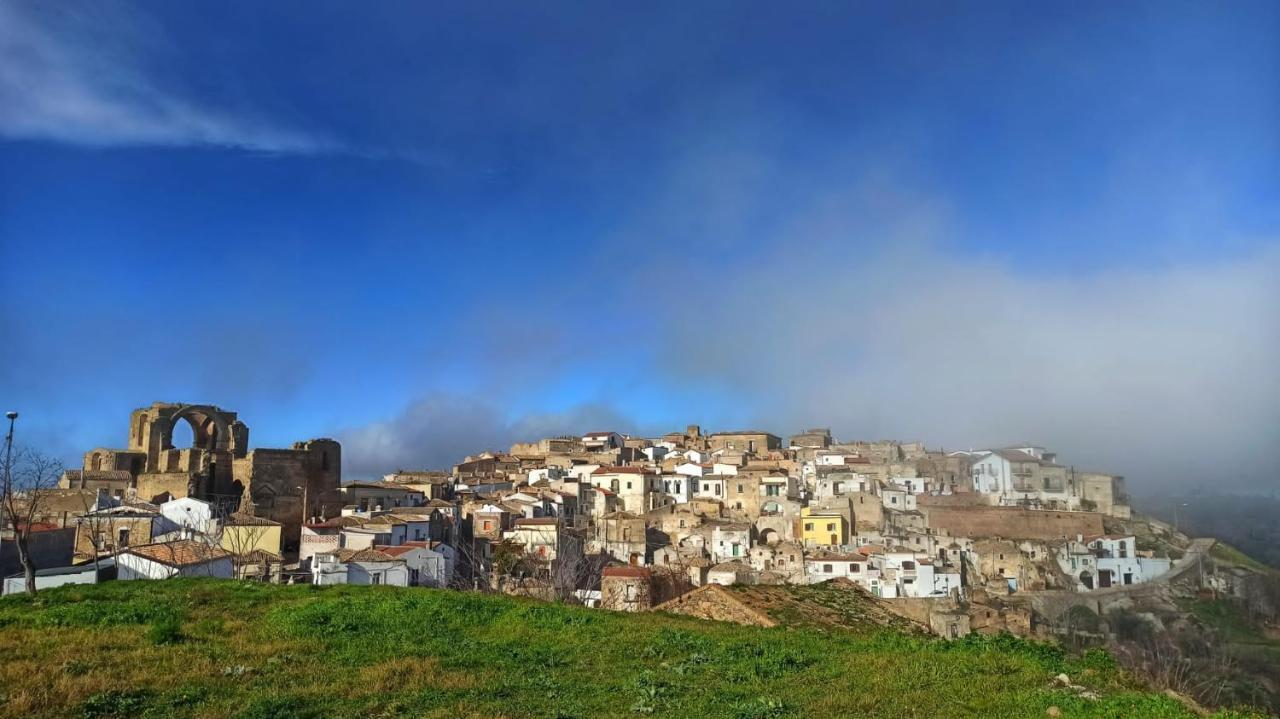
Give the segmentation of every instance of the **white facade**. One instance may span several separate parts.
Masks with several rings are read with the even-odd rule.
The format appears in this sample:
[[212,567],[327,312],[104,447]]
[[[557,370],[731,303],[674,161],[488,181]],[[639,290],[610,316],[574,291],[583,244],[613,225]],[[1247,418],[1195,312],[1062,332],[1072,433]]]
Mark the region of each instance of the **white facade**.
[[312,575],[313,583],[319,585],[334,585],[343,584],[409,586],[409,571],[405,562],[400,560],[376,561],[360,561],[340,562],[336,553],[322,553],[314,556],[315,564]]
[[722,501],[725,499],[726,483],[726,478],[718,475],[707,475],[695,480],[695,486],[694,496],[700,498],[713,499]]
[[692,477],[681,474],[673,475],[660,475],[663,493],[672,498],[678,504],[688,503],[693,496],[693,486],[700,480],[696,477]]
[[222,557],[198,564],[181,567],[174,567],[126,552],[116,556],[118,573],[117,580],[160,580],[178,576],[199,577],[232,578],[234,574],[231,556]]
[[711,539],[710,549],[713,561],[720,562],[748,558],[751,542],[751,525],[716,525],[713,529]]
[[184,497],[170,500],[159,505],[160,512],[164,520],[162,529],[157,533],[166,534],[187,529],[187,537],[191,532],[212,535],[216,533],[216,523],[211,505],[201,500],[190,497]]

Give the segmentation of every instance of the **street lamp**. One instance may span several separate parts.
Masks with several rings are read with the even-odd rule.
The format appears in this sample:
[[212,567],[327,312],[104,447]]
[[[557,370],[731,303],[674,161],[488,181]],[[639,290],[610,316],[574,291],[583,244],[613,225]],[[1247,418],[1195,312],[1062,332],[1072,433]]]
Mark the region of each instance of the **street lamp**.
[[[9,410],[5,415],[9,422],[9,426],[5,441],[5,451],[2,470],[4,475],[0,479],[0,491],[4,496],[0,499],[9,500],[8,495],[13,492],[11,471],[12,463],[12,447],[15,422],[19,412]],[[0,525],[3,525],[3,515],[0,515]],[[16,525],[13,531],[17,531]]]
[[1180,532],[1179,521],[1179,507],[1185,507],[1189,504],[1184,502],[1179,504],[1175,502],[1174,509],[1174,526],[1175,532]]

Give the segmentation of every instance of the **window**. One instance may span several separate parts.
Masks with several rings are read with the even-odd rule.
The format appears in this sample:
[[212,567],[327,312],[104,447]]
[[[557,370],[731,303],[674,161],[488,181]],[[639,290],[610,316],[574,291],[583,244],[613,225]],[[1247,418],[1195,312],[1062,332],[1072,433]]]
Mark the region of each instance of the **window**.
[[483,520],[483,530],[488,531],[492,529],[492,520]]
[[737,491],[740,495],[744,493],[744,485],[740,483],[737,486]]
[[626,488],[627,490],[631,490],[632,488],[632,484],[629,480],[626,484]]
[[814,527],[814,523],[805,523],[804,527],[806,532],[807,531],[813,531]]
[[823,572],[828,574],[832,573],[833,569],[831,564],[824,564],[823,567]]
[[852,563],[848,565],[849,569],[848,571],[852,573],[856,573],[860,572],[860,565],[856,563]]
[[715,493],[717,496],[721,495],[721,487],[718,483],[715,487]]
[[902,561],[902,568],[909,571],[916,569],[915,561]]
[[130,530],[127,528],[121,528],[118,533],[118,546],[123,547],[129,546],[129,542]]
[[827,527],[827,531],[832,532],[830,531],[835,531],[836,527],[835,523],[828,523],[826,529]]
[[370,573],[370,584],[375,585],[380,585],[382,580],[381,574],[377,573]]
[[637,597],[637,587],[633,584],[629,584],[625,586],[625,601],[636,601]]
[[897,504],[897,498],[896,496],[892,496],[891,499],[891,504]]

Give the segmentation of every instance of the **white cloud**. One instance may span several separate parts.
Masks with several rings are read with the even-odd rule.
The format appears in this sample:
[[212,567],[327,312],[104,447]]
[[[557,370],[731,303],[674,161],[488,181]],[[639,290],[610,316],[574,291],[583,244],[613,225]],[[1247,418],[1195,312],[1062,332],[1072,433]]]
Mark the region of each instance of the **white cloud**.
[[281,126],[264,117],[207,106],[178,88],[162,82],[152,69],[163,65],[170,51],[158,30],[121,5],[109,8],[18,1],[0,3],[0,135],[14,139],[35,139],[94,146],[131,145],[183,146],[188,145],[226,146],[265,152],[308,153],[338,149],[335,142],[318,134]]

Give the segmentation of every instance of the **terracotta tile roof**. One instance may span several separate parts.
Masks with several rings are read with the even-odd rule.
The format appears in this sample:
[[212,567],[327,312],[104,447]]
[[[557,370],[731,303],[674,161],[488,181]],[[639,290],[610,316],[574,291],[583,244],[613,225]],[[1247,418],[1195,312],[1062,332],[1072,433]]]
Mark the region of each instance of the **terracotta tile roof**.
[[382,551],[375,549],[363,549],[359,550],[347,549],[342,549],[333,553],[340,562],[346,563],[353,562],[399,562],[404,561]]
[[282,526],[280,523],[264,517],[260,517],[246,513],[237,512],[226,518],[223,523],[226,526]]
[[426,548],[425,547],[406,544],[405,545],[393,546],[379,545],[375,547],[376,551],[394,558],[399,557],[416,549]]
[[201,564],[231,556],[231,553],[219,547],[213,547],[194,540],[175,540],[177,541],[131,546],[124,552],[172,567],[183,567]]
[[592,474],[644,474],[643,468],[630,466],[601,466],[592,472]]

